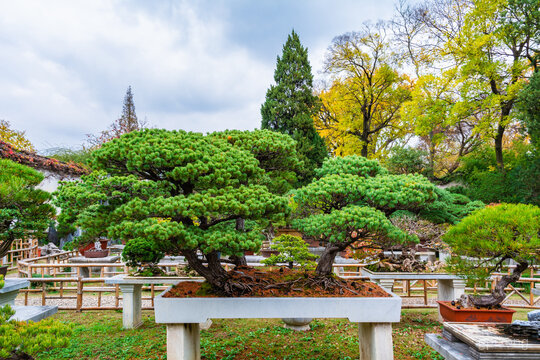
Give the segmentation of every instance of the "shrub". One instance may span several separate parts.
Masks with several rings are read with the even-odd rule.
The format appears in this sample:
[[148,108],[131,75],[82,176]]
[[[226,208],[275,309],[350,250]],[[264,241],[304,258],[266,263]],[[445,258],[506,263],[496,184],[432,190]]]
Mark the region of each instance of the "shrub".
[[275,237],[274,242],[271,246],[271,249],[279,251],[279,254],[273,254],[268,258],[261,262],[267,265],[274,265],[278,263],[288,263],[289,268],[293,268],[294,264],[295,263],[304,268],[313,269],[316,264],[314,260],[318,257],[317,256],[309,252],[307,243],[299,237],[286,234]]

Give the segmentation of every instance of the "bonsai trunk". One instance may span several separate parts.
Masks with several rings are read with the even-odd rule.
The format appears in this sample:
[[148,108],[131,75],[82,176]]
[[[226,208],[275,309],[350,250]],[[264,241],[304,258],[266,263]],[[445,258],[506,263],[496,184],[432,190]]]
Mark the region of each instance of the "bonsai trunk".
[[317,276],[326,277],[331,275],[333,271],[333,265],[335,258],[339,252],[344,250],[347,247],[342,244],[329,244],[321,255],[316,268],[315,272]]
[[473,306],[486,307],[492,307],[500,304],[504,300],[506,296],[504,290],[510,283],[518,281],[523,271],[527,270],[528,266],[529,266],[527,262],[520,262],[517,266],[513,271],[511,275],[504,275],[497,283],[495,287],[490,295],[467,295],[468,300]]
[[207,263],[207,265],[204,265],[203,261],[198,257],[196,251],[190,250],[184,250],[182,252],[189,264],[197,273],[203,277],[215,288],[225,291],[226,285],[228,278],[227,272],[225,270],[221,265],[217,252],[213,252],[205,255]]

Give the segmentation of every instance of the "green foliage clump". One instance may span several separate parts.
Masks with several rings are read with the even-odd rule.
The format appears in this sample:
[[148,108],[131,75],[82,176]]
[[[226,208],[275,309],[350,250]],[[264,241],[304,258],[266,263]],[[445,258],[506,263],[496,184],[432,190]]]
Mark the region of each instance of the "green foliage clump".
[[428,204],[419,211],[419,216],[434,223],[439,224],[445,223],[454,224],[463,218],[476,210],[484,207],[486,205],[481,201],[472,201],[466,196],[461,194],[453,193],[444,189],[436,188],[437,199],[432,203]]
[[[383,168],[375,162],[355,156],[327,160],[320,173],[325,175],[295,192],[295,201],[299,205],[293,225],[307,235],[315,237],[327,243],[326,252],[331,258],[330,265],[336,253],[345,249],[356,242],[362,242],[361,247],[383,249],[394,245],[418,241],[415,236],[411,236],[393,225],[387,217],[399,209],[418,212],[421,208],[437,199],[436,187],[421,175],[391,175]],[[317,271],[321,274],[326,273],[331,269],[323,253]],[[321,266],[327,266],[323,272]]]
[[297,175],[301,170],[303,164],[299,159],[296,148],[296,141],[288,135],[268,130],[241,131],[239,130],[228,130],[221,132],[216,132],[209,135],[225,140],[232,145],[244,150],[251,152],[255,158],[259,161],[259,167],[265,171],[261,184],[268,186],[267,187],[272,193],[279,194],[283,194],[292,189],[297,181]]
[[[24,322],[12,320],[8,321],[15,312],[9,305],[0,308],[0,358],[15,358],[22,354],[35,355],[41,352],[60,347],[64,347],[68,345],[68,339],[71,333],[71,326],[50,319],[41,321],[36,323],[32,322]],[[0,275],[0,290],[4,285],[3,276]]]
[[[219,261],[219,254],[231,256],[242,256],[245,250],[258,250],[262,242],[261,228],[265,227],[269,221],[282,217],[287,211],[287,199],[269,192],[262,183],[265,173],[252,153],[231,144],[224,138],[215,134],[208,136],[193,132],[146,129],[141,131],[131,132],[104,144],[93,153],[92,165],[97,171],[79,181],[61,184],[57,196],[57,204],[91,237],[106,235],[110,238],[130,241],[143,239],[156,244],[156,248],[167,253],[184,255],[192,268],[205,277],[217,288],[223,288],[227,277]],[[243,230],[237,229],[236,222],[240,219],[256,224]],[[201,251],[206,259],[202,260],[197,256],[197,251]]]
[[365,157],[357,155],[352,155],[344,157],[336,157],[327,159],[320,168],[315,170],[316,177],[323,177],[327,175],[335,174],[339,175],[348,174],[363,177],[371,177],[388,173],[387,169],[381,166],[377,160],[370,160]]
[[422,174],[427,176],[430,172],[428,168],[429,164],[427,158],[428,155],[426,151],[419,149],[408,147],[397,147],[392,149],[389,157],[384,162],[387,169],[393,174]]
[[276,84],[271,86],[266,95],[266,102],[261,106],[262,128],[290,135],[297,142],[296,149],[304,165],[300,172],[300,183],[308,183],[313,176],[313,170],[319,167],[328,154],[324,141],[316,131],[313,122],[313,116],[318,112],[320,105],[319,99],[313,93],[313,77],[309,63],[307,49],[303,47],[297,34],[293,31],[289,36],[284,46],[282,56],[277,58],[277,64],[274,76]]
[[309,252],[307,243],[299,237],[286,234],[284,234],[275,238],[271,246],[271,249],[279,251],[279,254],[273,254],[268,258],[261,262],[267,265],[274,265],[280,263],[287,263],[291,269],[295,263],[304,268],[309,269],[315,268],[315,260],[317,256]]
[[444,241],[449,245],[452,251],[452,256],[448,263],[450,271],[461,274],[467,274],[476,280],[483,279],[490,273],[485,270],[486,266],[492,266],[492,270],[499,270],[504,260],[512,259],[519,263],[529,263],[540,260],[540,238],[539,234],[540,224],[540,208],[532,205],[518,204],[502,204],[494,206],[489,206],[475,212],[462,220],[457,224],[451,227],[443,237]]
[[43,175],[37,171],[28,167],[6,159],[0,159],[0,258],[4,256],[10,249],[12,242],[16,239],[24,239],[31,235],[40,237],[47,228],[51,219],[55,213],[54,208],[48,202],[51,196],[48,192],[35,188],[43,179]]
[[159,247],[158,243],[141,238],[137,238],[132,240],[127,243],[122,253],[122,256],[125,260],[127,265],[131,267],[137,267],[142,265],[151,264],[151,265],[156,264],[163,258],[164,252]]
[[537,152],[540,152],[540,101],[537,99],[540,99],[540,71],[535,71],[531,77],[529,82],[522,90],[519,95],[517,106],[519,110],[519,116],[526,128],[528,134],[529,134],[531,141]]
[[519,142],[514,142],[512,146],[504,151],[505,165],[504,171],[497,169],[495,155],[491,149],[484,147],[462,158],[462,165],[459,169],[459,181],[463,182],[465,186],[462,192],[472,199],[482,201],[486,203],[497,203],[501,202],[514,203],[524,203],[540,205],[540,182],[536,179],[540,178],[540,157],[532,145]]

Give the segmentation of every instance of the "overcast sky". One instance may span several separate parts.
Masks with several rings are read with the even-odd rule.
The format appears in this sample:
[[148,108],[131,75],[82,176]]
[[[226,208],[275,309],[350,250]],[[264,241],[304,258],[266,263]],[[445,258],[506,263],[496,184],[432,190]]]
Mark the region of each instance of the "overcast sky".
[[99,0],[77,1],[73,0],[57,1],[0,0],[0,119],[9,120],[14,128],[24,131],[39,151],[53,147],[76,147],[85,141],[85,134],[102,131],[120,115],[127,85],[132,85],[137,115],[154,127],[205,132],[226,129],[252,129],[260,127],[260,110],[267,88],[272,84],[276,58],[293,27],[308,50],[314,74],[318,78],[326,50],[334,37],[346,32],[358,30],[363,22],[390,18],[395,4],[394,0],[303,0],[123,1]]

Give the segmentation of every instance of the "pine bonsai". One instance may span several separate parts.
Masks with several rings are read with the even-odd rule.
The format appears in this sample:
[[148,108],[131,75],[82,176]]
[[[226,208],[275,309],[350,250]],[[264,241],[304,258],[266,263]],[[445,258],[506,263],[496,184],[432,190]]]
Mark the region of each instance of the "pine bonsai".
[[267,265],[275,265],[279,263],[287,263],[289,268],[292,269],[295,263],[304,268],[309,269],[314,267],[317,256],[309,252],[307,243],[299,237],[286,234],[284,234],[275,238],[271,248],[273,250],[279,251],[279,254],[273,254],[268,258],[261,262]]
[[[220,262],[220,255],[241,257],[246,250],[257,251],[262,243],[261,231],[269,220],[282,216],[287,212],[287,199],[271,193],[262,183],[265,175],[256,158],[249,152],[231,144],[220,136],[205,136],[199,133],[148,129],[126,134],[105,144],[93,153],[92,165],[95,169],[105,171],[84,178],[80,181],[61,184],[56,201],[84,231],[105,231],[110,238],[130,241],[144,239],[155,242],[163,253],[184,255],[190,267],[207,279],[215,290],[224,295],[233,295],[246,290],[242,284],[232,281]],[[244,229],[237,229],[237,219],[246,220]],[[97,224],[101,226],[96,230],[91,230]]]
[[313,124],[313,116],[318,112],[320,105],[319,99],[313,93],[313,77],[309,63],[307,49],[301,44],[297,33],[293,30],[283,47],[282,56],[277,58],[277,63],[274,78],[276,85],[272,85],[267,92],[265,103],[261,106],[262,128],[271,130],[289,135],[297,142],[296,149],[304,165],[300,172],[300,183],[307,183],[312,179],[314,169],[319,167],[328,154],[324,141],[319,135]]
[[467,307],[473,306],[486,307],[492,307],[501,303],[505,298],[504,290],[510,283],[518,281],[522,273],[534,262],[540,260],[540,208],[532,205],[516,204],[500,204],[479,210],[470,215],[457,224],[450,228],[443,238],[452,250],[452,256],[449,262],[449,269],[453,272],[466,275],[475,280],[485,279],[493,271],[500,270],[505,261],[511,259],[518,263],[511,274],[503,276],[489,295],[465,295],[461,300],[462,306]]
[[298,206],[293,225],[307,235],[312,236],[327,244],[324,252],[321,256],[315,271],[319,277],[328,277],[332,272],[332,265],[337,254],[349,247],[357,248],[386,249],[398,244],[411,243],[417,241],[416,237],[408,234],[393,225],[387,217],[397,210],[408,210],[418,212],[422,207],[436,199],[435,188],[425,177],[418,175],[389,175],[387,170],[380,166],[378,162],[354,155],[355,156],[339,157],[326,160],[322,167],[316,172],[321,177],[308,185],[296,191],[294,199]]
[[43,175],[37,171],[28,167],[6,159],[0,159],[0,259],[9,251],[14,240],[19,239],[24,239],[31,235],[40,235],[48,226],[51,219],[55,213],[54,208],[48,202],[51,196],[48,192],[35,188],[43,179]]

